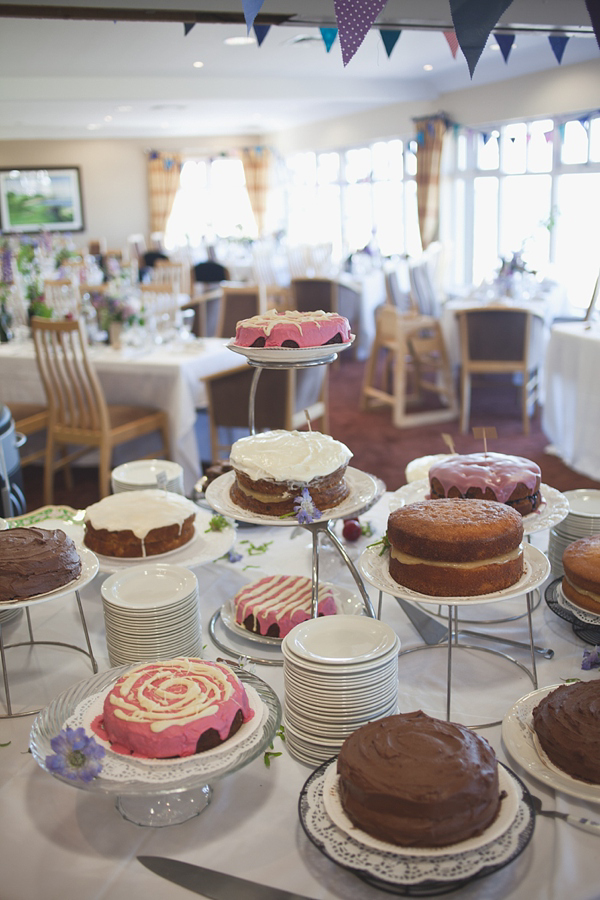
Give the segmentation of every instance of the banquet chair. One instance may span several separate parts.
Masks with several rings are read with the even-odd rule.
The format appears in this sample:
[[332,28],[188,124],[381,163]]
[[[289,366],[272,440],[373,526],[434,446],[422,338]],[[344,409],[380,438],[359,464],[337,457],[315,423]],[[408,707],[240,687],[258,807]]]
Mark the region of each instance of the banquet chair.
[[406,257],[384,273],[386,296],[386,302],[404,313],[418,313],[418,308],[411,287],[408,262]]
[[[378,308],[376,319],[376,334],[366,365],[359,406],[364,411],[374,406],[387,405],[392,406],[392,423],[399,428],[449,421],[458,418],[458,407],[452,371],[439,322],[436,318],[410,313],[404,314],[387,302]],[[409,406],[422,402],[425,393],[437,395],[441,404],[439,408],[409,410]]]
[[[255,432],[267,429],[297,430],[310,423],[321,420],[320,432],[328,433],[329,427],[327,393],[327,366],[314,366],[305,368],[273,369],[262,369],[257,381],[254,409]],[[227,458],[234,437],[224,429],[243,429],[246,434],[250,433],[250,410],[249,405],[252,382],[256,369],[250,365],[245,364],[208,376],[203,379],[207,396],[212,461]]]
[[147,318],[154,319],[156,324],[162,319],[168,317],[169,323],[174,324],[176,319],[176,314],[179,308],[179,293],[171,291],[168,284],[162,285],[154,283],[148,284],[140,284],[140,298],[142,306],[141,314]]
[[164,259],[157,259],[150,271],[150,282],[154,285],[160,285],[162,289],[167,289],[173,293],[177,293],[184,292],[189,294],[190,290],[189,279],[189,273],[186,279],[184,268],[180,262],[174,262]]
[[472,378],[479,375],[504,375],[519,376],[521,383],[521,412],[524,435],[529,434],[529,410],[534,411],[539,393],[539,379],[543,353],[544,318],[530,310],[511,307],[490,305],[478,308],[458,311],[461,354],[461,411],[460,426],[463,433],[468,431],[470,412]]
[[[17,435],[23,435],[26,439],[31,436],[46,431],[49,420],[49,412],[46,405],[29,403],[10,403],[10,409]],[[24,467],[45,457],[46,450],[45,446],[20,455],[20,466]]]
[[292,309],[302,312],[320,310],[327,312],[338,312],[338,283],[331,278],[292,277],[290,287]]
[[419,261],[409,263],[409,270],[410,286],[413,302],[420,314],[424,315],[439,316],[441,304],[434,286],[429,264],[426,258]]
[[[49,417],[47,431],[44,478],[44,503],[52,504],[54,473],[96,447],[99,451],[98,487],[100,499],[110,493],[110,473],[113,448],[135,438],[157,432],[161,433],[164,456],[169,457],[168,415],[161,410],[125,405],[108,405],[95,370],[88,356],[87,341],[83,320],[57,320],[33,317],[31,324],[37,362],[47,400]],[[79,448],[63,455],[57,460],[55,449],[57,445],[61,447],[74,446]],[[147,458],[157,456],[154,450]]]
[[231,338],[235,336],[237,322],[266,312],[266,297],[264,287],[260,285],[243,285],[223,284],[220,300],[219,316],[216,335],[220,338]]
[[53,310],[54,314],[59,317],[72,316],[77,316],[80,308],[80,298],[78,292],[74,287],[71,279],[60,279],[50,280],[48,279],[44,281],[44,303]]

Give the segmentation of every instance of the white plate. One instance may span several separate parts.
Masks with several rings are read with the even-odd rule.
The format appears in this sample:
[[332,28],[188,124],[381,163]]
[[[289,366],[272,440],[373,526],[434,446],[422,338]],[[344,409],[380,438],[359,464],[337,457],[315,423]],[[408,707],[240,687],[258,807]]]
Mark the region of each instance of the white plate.
[[[205,499],[215,511],[225,516],[256,525],[272,525],[288,527],[298,526],[296,516],[286,517],[264,515],[253,513],[233,503],[230,497],[230,488],[235,478],[235,472],[227,472],[214,480],[206,487]],[[349,466],[346,471],[346,479],[351,493],[342,503],[325,511],[325,515],[314,522],[326,522],[331,519],[348,518],[369,507],[376,497],[379,489],[377,480],[372,476]]]
[[82,564],[82,568],[79,577],[68,584],[49,592],[31,597],[26,599],[0,603],[0,609],[12,609],[32,606],[60,598],[82,588],[90,582],[95,576],[99,569],[99,562],[95,554],[86,548],[82,548],[78,547],[78,551]]
[[136,565],[152,560],[168,558],[169,563],[187,567],[192,567],[211,562],[225,555],[232,547],[236,538],[236,531],[233,525],[229,524],[220,531],[206,531],[208,524],[213,516],[213,512],[197,507],[194,537],[182,547],[165,554],[144,558],[127,559],[107,557],[98,554],[101,573],[117,573]]
[[127,486],[140,488],[146,486],[155,487],[157,483],[157,477],[162,471],[166,474],[167,480],[175,482],[183,476],[183,470],[180,464],[172,461],[152,459],[138,460],[125,463],[112,470],[111,478],[115,481]]
[[367,617],[350,616],[346,617],[324,617],[309,620],[295,627],[283,640],[282,644],[298,657],[327,666],[374,660],[391,652],[396,648],[398,641],[397,635],[389,625],[378,620]]
[[[235,611],[232,597],[221,607],[221,619],[225,627],[235,635],[260,643],[275,645],[281,645],[282,637],[271,637],[255,633],[250,631],[235,621]],[[339,586],[328,585],[333,591],[336,607],[336,614],[341,615],[362,615],[364,611],[364,604],[362,599],[352,592]]]
[[529,543],[523,546],[524,570],[522,577],[513,585],[503,590],[482,595],[466,597],[443,597],[426,595],[401,585],[393,579],[389,573],[387,551],[381,554],[380,547],[367,547],[358,560],[358,567],[369,583],[380,590],[393,596],[426,603],[454,605],[485,604],[513,598],[531,591],[543,583],[550,573],[550,564],[544,553]]
[[513,758],[518,763],[534,778],[550,787],[573,797],[600,804],[600,785],[593,785],[573,778],[554,767],[550,768],[541,756],[536,747],[532,726],[532,712],[536,705],[548,694],[559,686],[555,684],[534,691],[519,699],[504,717],[502,724],[502,740],[507,750]]
[[113,574],[104,582],[101,588],[102,597],[110,604],[130,610],[153,609],[180,603],[197,590],[197,577],[185,567],[170,564],[146,562],[130,567],[127,571]]
[[573,614],[576,618],[585,623],[594,626],[600,625],[600,615],[596,615],[587,609],[579,606],[574,602],[566,597],[563,592],[562,581],[558,588],[557,595],[559,605]]
[[232,340],[226,345],[229,349],[246,357],[253,362],[268,364],[272,362],[279,362],[292,363],[325,361],[351,346],[356,336],[351,335],[351,341],[344,343],[328,344],[315,347],[301,348],[277,347],[271,348],[243,347],[237,346]]
[[[569,504],[566,495],[547,485],[541,483],[542,502],[539,508],[533,512],[522,517],[524,534],[529,535],[556,525],[564,520],[569,512]],[[391,511],[401,506],[430,498],[430,488],[428,479],[421,479],[400,487],[390,498],[390,507]]]
[[574,515],[584,517],[600,518],[600,490],[596,489],[588,489],[584,488],[564,492],[563,496],[567,499],[569,506],[569,511]]
[[366,833],[352,823],[343,808],[339,794],[339,777],[336,770],[337,763],[333,762],[326,772],[323,790],[323,800],[326,811],[335,825],[355,840],[370,848],[385,852],[396,853],[403,856],[429,857],[434,856],[454,856],[460,853],[478,849],[498,839],[510,826],[514,820],[518,809],[520,790],[517,783],[502,766],[498,766],[499,784],[500,792],[505,791],[507,796],[502,799],[497,817],[481,834],[448,846],[436,848],[416,848],[393,844],[376,838]]

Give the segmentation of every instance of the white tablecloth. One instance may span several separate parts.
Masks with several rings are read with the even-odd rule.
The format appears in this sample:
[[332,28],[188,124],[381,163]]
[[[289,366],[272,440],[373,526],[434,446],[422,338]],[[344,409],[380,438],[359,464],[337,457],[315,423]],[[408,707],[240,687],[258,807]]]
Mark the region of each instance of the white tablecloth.
[[[225,339],[209,338],[187,343],[174,342],[148,350],[129,348],[116,350],[108,346],[94,346],[89,350],[108,402],[118,404],[132,404],[163,409],[168,412],[172,459],[184,467],[184,490],[189,494],[201,473],[199,453],[194,429],[197,410],[206,406],[206,396],[202,377],[239,365],[242,359],[226,347]],[[0,344],[0,401],[10,408],[11,402],[45,403],[45,398],[35,359],[33,344],[29,341]]]
[[[266,767],[261,757],[215,784],[212,804],[199,816],[180,825],[163,828],[139,827],[121,818],[109,796],[88,793],[60,782],[42,770],[27,751],[31,717],[0,720],[0,816],[3,828],[0,844],[1,900],[60,900],[71,896],[83,900],[172,900],[192,895],[149,872],[135,859],[138,854],[152,854],[173,857],[297,892],[317,900],[378,900],[384,895],[327,859],[306,837],[298,820],[298,795],[311,770],[290,757],[280,739],[275,738],[273,751],[283,753]],[[529,847],[507,867],[452,894],[465,900],[591,900],[598,897],[598,838],[558,821],[539,817]],[[311,537],[305,529],[292,539],[292,527],[240,528],[235,546],[244,557],[234,564],[223,560],[195,569],[199,579],[206,659],[224,655],[211,643],[206,630],[210,617],[243,581],[256,579],[263,573],[285,572],[311,574]],[[531,681],[508,661],[463,650],[472,668],[461,676],[456,668],[453,697],[454,717],[485,712],[499,706],[502,712],[531,690]],[[575,637],[569,625],[554,615],[543,601],[533,615],[535,640],[556,650],[554,660],[537,659],[540,686],[559,683],[568,678],[598,679],[598,672],[581,672],[583,643]],[[46,650],[50,663],[38,667],[38,647],[27,665],[12,679],[14,704],[25,691],[26,700],[47,702],[73,683],[91,677],[88,660],[73,651]],[[419,707],[444,718],[446,650],[441,648],[400,657],[400,711]],[[599,820],[600,805],[574,799],[539,784],[505,753],[497,725],[481,732],[546,806]],[[83,642],[73,596],[36,607],[33,620],[36,636],[59,635],[58,639]],[[83,605],[101,670],[108,669],[100,591],[101,575],[82,591]],[[396,630],[405,649],[421,641],[393,599],[384,594],[382,618]],[[499,617],[525,609],[525,599],[469,608],[472,617]],[[321,575],[349,584],[348,576],[329,550],[321,555]],[[387,522],[389,494],[361,519],[371,521],[378,538]],[[282,669],[257,665],[255,672],[283,698]],[[528,639],[525,618],[490,629],[521,640]],[[23,639],[25,625],[4,625],[5,641]],[[534,535],[534,544],[545,546],[548,531]],[[364,538],[350,549],[354,555],[369,542]],[[509,651],[527,665],[528,653]],[[20,650],[8,650],[9,663]],[[369,589],[375,605],[379,592]]]
[[576,322],[557,325],[552,328],[545,361],[545,403],[542,416],[542,427],[559,455],[573,470],[600,481],[600,406],[599,397],[600,375],[600,324]]

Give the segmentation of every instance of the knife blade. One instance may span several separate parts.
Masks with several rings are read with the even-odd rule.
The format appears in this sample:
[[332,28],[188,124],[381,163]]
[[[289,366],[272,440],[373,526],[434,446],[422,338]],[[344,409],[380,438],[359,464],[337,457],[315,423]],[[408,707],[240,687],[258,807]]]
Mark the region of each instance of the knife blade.
[[215,871],[179,860],[155,856],[138,856],[137,858],[146,868],[169,881],[212,900],[309,900],[311,899],[293,892],[263,885],[232,875]]
[[447,638],[447,628],[439,622],[419,609],[408,601],[400,597],[395,597],[396,600],[406,615],[422,638],[427,644],[432,645],[438,644]]

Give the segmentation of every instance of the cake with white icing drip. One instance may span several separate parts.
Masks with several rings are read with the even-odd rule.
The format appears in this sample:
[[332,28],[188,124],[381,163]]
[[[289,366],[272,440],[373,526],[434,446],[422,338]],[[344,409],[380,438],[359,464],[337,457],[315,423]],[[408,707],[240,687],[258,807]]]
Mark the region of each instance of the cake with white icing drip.
[[138,666],[119,678],[104,700],[102,727],[115,750],[149,758],[168,758],[189,756],[222,744],[253,716],[244,686],[231,669],[224,664],[200,659],[185,657]]
[[314,504],[320,512],[338,505],[350,494],[344,474],[352,454],[345,444],[319,432],[275,430],[242,438],[233,444],[230,454],[230,462],[236,475],[229,493],[234,503],[255,513],[270,515],[284,515],[295,511],[294,501],[307,488]]
[[197,508],[193,502],[182,496],[173,492],[155,489],[123,492],[106,497],[87,508],[84,521],[85,531],[84,543],[95,552],[108,557],[133,558],[154,556],[179,548],[189,542],[194,535],[194,524]]
[[540,489],[541,479],[541,470],[535,462],[522,457],[493,452],[484,452],[462,455],[454,455],[431,466],[428,473],[431,495],[431,499],[445,498],[482,499],[499,502],[510,506],[522,515],[526,515],[536,510],[542,501]]
[[[312,582],[310,578],[298,576],[275,575],[262,578],[244,587],[234,596],[235,622],[252,632],[271,637],[284,638],[294,626],[312,617]],[[336,604],[332,588],[327,585],[319,584],[317,609],[319,616],[336,614]]]
[[280,312],[273,309],[263,314],[239,321],[236,327],[235,345],[242,347],[267,348],[281,347],[298,348],[317,347],[330,344],[334,345],[349,342],[352,337],[348,319],[336,313],[331,313],[320,310],[302,312],[291,310]]

